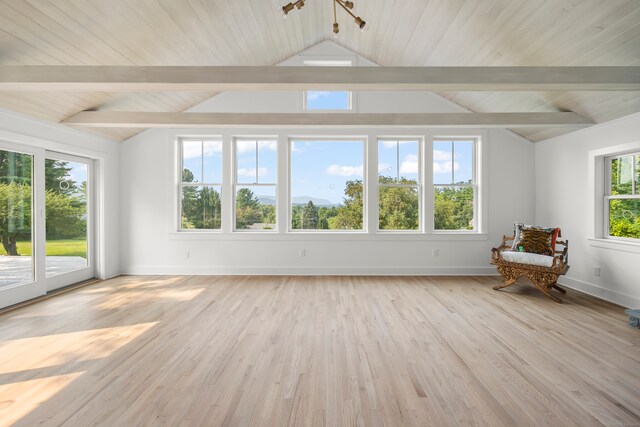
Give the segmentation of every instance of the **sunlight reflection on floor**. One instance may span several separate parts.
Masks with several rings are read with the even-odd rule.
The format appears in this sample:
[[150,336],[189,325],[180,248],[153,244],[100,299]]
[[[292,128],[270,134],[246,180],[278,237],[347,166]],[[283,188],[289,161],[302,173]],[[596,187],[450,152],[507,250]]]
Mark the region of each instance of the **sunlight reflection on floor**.
[[[48,367],[56,367],[68,363],[91,359],[103,358],[130,342],[154,326],[157,322],[144,323],[124,326],[48,335],[4,341],[0,343],[0,374],[17,373],[24,370],[38,369]],[[39,349],[34,353],[33,348]],[[2,398],[0,393],[0,402]]]
[[113,296],[106,301],[98,305],[96,307],[103,310],[116,309],[120,309],[126,306],[127,303],[143,303],[146,301],[156,302],[160,299],[165,299],[173,301],[190,301],[204,291],[204,288],[198,288],[196,289],[188,289],[180,290],[176,289],[158,290],[130,291],[119,297]]
[[0,426],[10,426],[32,411],[44,402],[59,392],[84,373],[84,371],[65,374],[0,385]]

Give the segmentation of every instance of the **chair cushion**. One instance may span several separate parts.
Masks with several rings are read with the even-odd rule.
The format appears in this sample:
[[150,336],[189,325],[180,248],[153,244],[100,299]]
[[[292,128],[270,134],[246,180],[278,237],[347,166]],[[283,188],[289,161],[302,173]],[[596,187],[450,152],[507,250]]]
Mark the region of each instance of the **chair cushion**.
[[501,251],[501,256],[505,261],[523,264],[540,266],[547,267],[552,267],[554,258],[551,256],[525,252],[511,251]]

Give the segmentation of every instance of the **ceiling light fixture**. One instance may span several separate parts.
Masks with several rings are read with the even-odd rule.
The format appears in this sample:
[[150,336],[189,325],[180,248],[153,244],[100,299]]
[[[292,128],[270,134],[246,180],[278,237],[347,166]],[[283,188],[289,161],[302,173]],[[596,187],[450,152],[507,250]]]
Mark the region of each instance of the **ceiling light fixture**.
[[[333,13],[334,17],[333,28],[333,34],[335,38],[337,38],[340,30],[337,20],[337,4],[353,18],[356,25],[362,32],[369,30],[369,24],[360,17],[355,15],[352,11],[354,7],[354,2],[346,0],[332,0],[333,4]],[[305,6],[305,0],[298,0],[294,2],[290,2],[284,6],[282,8],[283,17],[286,18],[290,12],[297,8],[299,12]]]

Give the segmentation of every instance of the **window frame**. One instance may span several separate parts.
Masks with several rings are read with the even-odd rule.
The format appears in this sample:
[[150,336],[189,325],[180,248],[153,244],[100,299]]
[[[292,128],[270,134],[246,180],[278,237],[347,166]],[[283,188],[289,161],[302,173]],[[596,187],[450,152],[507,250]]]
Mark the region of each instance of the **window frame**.
[[[173,173],[166,183],[175,190],[167,193],[167,204],[173,206],[173,215],[167,216],[166,226],[170,241],[282,241],[352,241],[356,242],[377,241],[483,241],[488,239],[488,205],[486,184],[487,180],[487,159],[489,131],[481,128],[473,129],[398,128],[388,132],[367,128],[356,128],[348,130],[337,128],[326,128],[305,129],[285,128],[275,132],[270,128],[258,128],[249,134],[245,126],[226,129],[172,129],[167,132],[167,139],[172,142],[167,147],[167,158],[171,159]],[[354,140],[364,143],[363,174],[364,185],[363,230],[291,230],[291,141],[317,141]],[[278,141],[277,166],[277,232],[254,232],[244,231],[234,232],[234,180],[233,139],[246,137],[251,139],[260,138],[270,139],[274,137]],[[378,139],[399,140],[406,139],[422,141],[421,212],[422,230],[378,230],[378,205],[377,201],[378,161],[377,143]],[[476,230],[433,230],[433,190],[432,184],[433,139],[451,140],[454,138],[476,141],[476,154],[475,165],[477,190],[475,194],[476,210]],[[213,140],[222,142],[221,229],[179,229],[181,218],[181,196],[178,184],[182,176],[182,165],[182,140]]]
[[[222,233],[223,229],[224,206],[223,197],[224,192],[225,152],[223,139],[219,137],[201,136],[186,136],[179,137],[177,146],[178,150],[178,175],[177,196],[178,200],[177,207],[177,231],[180,233]],[[220,228],[214,229],[210,228],[202,229],[186,229],[182,227],[182,190],[186,187],[208,187],[220,187],[221,210],[220,211],[221,224]],[[184,168],[184,141],[200,141],[202,145],[202,176],[203,182],[190,183],[186,183],[182,180]],[[221,168],[220,173],[221,179],[221,183],[204,183],[204,141],[212,141],[219,142],[221,149],[221,160],[220,164]]]
[[[636,244],[640,244],[640,238],[630,237],[612,236],[610,233],[610,204],[611,200],[640,200],[640,189],[637,185],[637,158],[640,158],[640,150],[635,150],[628,152],[619,152],[604,156],[604,183],[603,210],[603,238],[621,242]],[[612,163],[614,159],[620,159],[627,156],[632,156],[632,194],[622,195],[612,195],[612,183],[611,179],[612,171]]]
[[[258,136],[254,137],[248,136],[234,136],[232,139],[232,164],[233,168],[232,175],[232,232],[245,233],[269,233],[273,234],[279,232],[279,221],[280,209],[278,209],[279,202],[278,181],[278,172],[279,162],[278,162],[280,147],[277,136]],[[236,227],[237,223],[236,218],[237,211],[236,207],[237,199],[237,191],[238,187],[273,187],[275,191],[276,197],[275,203],[276,217],[274,228],[270,230],[240,229]],[[239,141],[256,141],[256,182],[252,183],[238,183],[238,154],[237,149]],[[258,142],[276,142],[276,160],[275,181],[272,183],[260,183],[258,173],[259,157]]]
[[[433,170],[430,177],[433,197],[430,204],[432,213],[435,211],[435,189],[439,187],[446,188],[462,188],[469,187],[473,189],[473,207],[474,211],[473,220],[473,229],[467,230],[458,230],[436,229],[434,220],[432,221],[431,228],[431,233],[436,234],[477,234],[483,232],[480,217],[480,204],[479,199],[480,195],[479,172],[479,146],[481,137],[477,136],[456,136],[452,137],[444,136],[437,136],[432,139],[431,151],[433,156],[434,146],[435,142],[441,142],[472,141],[472,184],[435,184],[433,178]],[[455,144],[452,144],[452,166],[455,160]]]
[[[376,168],[377,174],[376,185],[376,198],[375,205],[377,213],[376,226],[376,232],[383,234],[421,234],[425,233],[425,209],[424,204],[425,198],[425,188],[424,183],[425,179],[424,166],[424,148],[425,144],[424,137],[416,137],[406,136],[392,137],[386,136],[376,138]],[[418,191],[418,228],[414,230],[406,230],[380,229],[379,209],[380,205],[380,187],[400,188],[406,187],[411,188],[417,187]],[[393,141],[397,142],[397,176],[400,177],[400,162],[399,153],[400,141],[418,142],[418,176],[415,184],[380,184],[378,167],[380,162],[379,157],[379,150],[380,142]]]
[[[286,234],[316,234],[320,235],[341,234],[368,234],[369,226],[367,219],[368,217],[368,182],[367,178],[368,164],[367,160],[369,147],[367,136],[349,135],[344,137],[337,135],[327,135],[315,137],[309,135],[299,136],[289,135],[287,142],[287,207],[287,223]],[[363,184],[363,226],[361,230],[333,230],[311,229],[292,229],[293,210],[291,185],[292,183],[292,156],[293,152],[292,147],[294,142],[352,142],[361,142],[363,150],[362,154],[363,174],[362,178]]]

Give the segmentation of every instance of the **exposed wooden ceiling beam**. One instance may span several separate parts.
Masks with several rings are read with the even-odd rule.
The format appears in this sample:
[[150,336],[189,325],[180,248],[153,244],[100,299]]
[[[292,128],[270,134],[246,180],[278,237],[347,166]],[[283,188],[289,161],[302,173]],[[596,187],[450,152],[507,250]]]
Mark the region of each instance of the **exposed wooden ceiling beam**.
[[592,124],[589,120],[572,112],[544,113],[320,113],[205,113],[84,111],[66,119],[62,123],[87,127],[148,128],[213,127],[235,127],[240,126],[263,127],[303,127],[324,126],[347,127],[391,127],[395,126],[410,127],[494,127],[507,128],[543,126],[548,127],[558,126],[565,127],[585,127]]
[[629,91],[640,90],[640,67],[635,66],[571,67],[317,67],[281,66],[277,67],[247,66],[39,66],[6,65],[0,67],[0,90],[5,91],[192,91],[279,90],[411,90],[456,91]]

